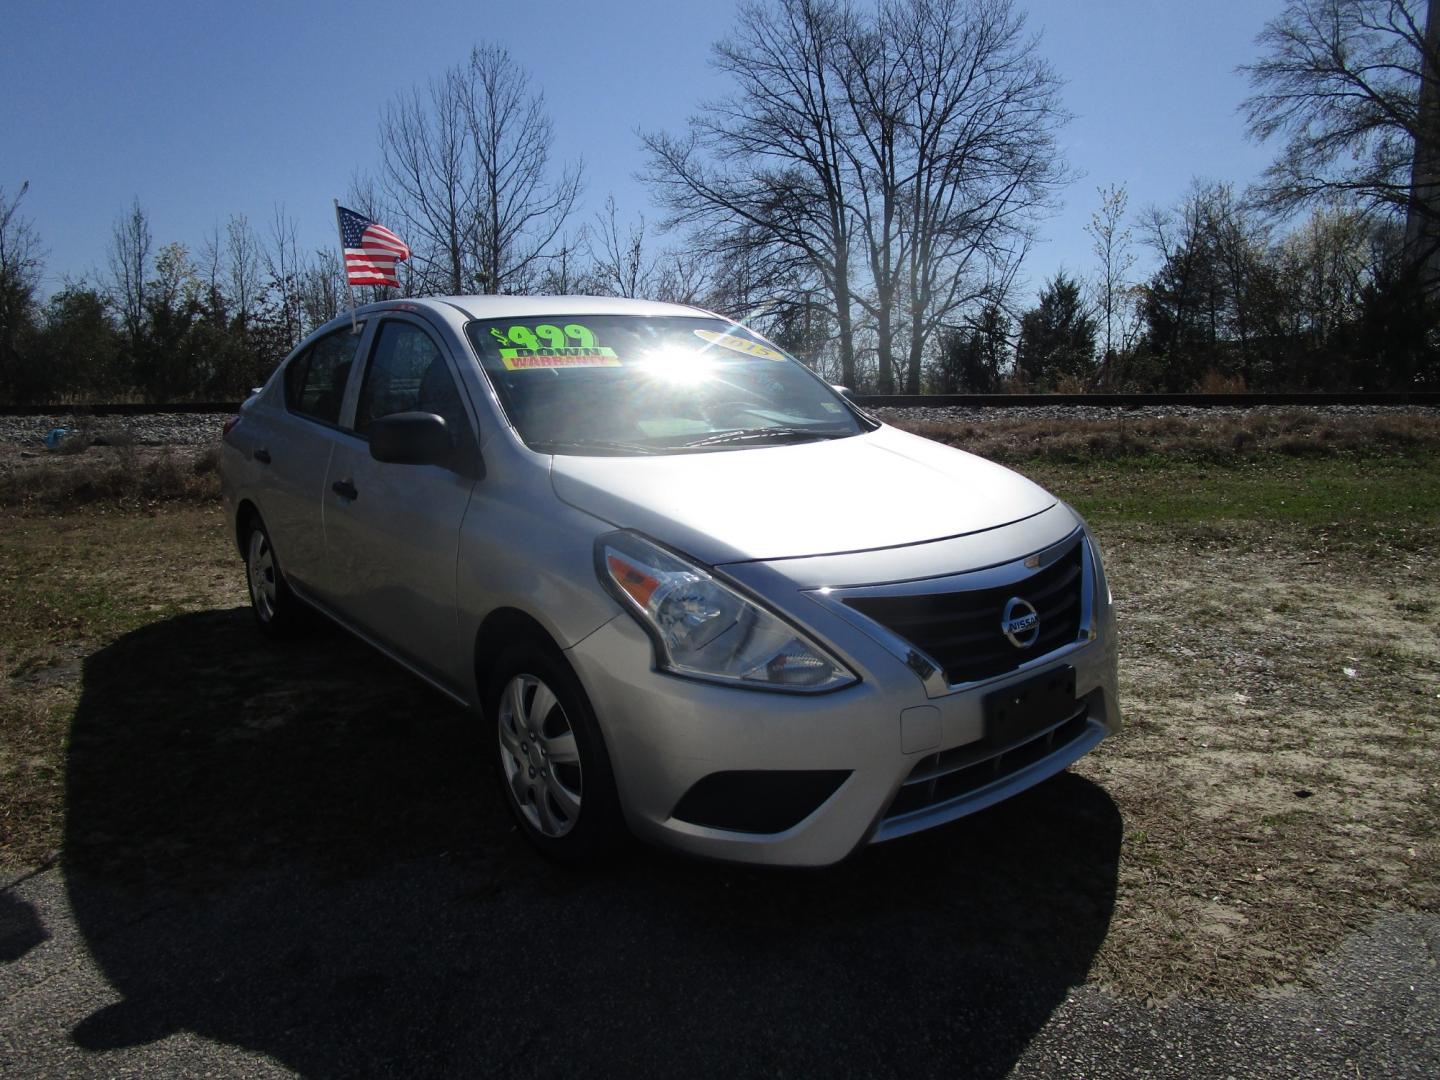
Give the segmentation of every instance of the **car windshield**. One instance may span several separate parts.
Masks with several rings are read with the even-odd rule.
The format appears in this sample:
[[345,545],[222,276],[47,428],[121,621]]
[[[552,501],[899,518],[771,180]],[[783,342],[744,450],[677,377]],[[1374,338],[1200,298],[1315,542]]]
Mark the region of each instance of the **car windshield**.
[[768,341],[735,324],[714,318],[577,315],[476,321],[467,325],[468,336],[512,423],[528,446],[543,453],[587,455],[625,455],[696,452],[847,437],[871,428],[829,385]]

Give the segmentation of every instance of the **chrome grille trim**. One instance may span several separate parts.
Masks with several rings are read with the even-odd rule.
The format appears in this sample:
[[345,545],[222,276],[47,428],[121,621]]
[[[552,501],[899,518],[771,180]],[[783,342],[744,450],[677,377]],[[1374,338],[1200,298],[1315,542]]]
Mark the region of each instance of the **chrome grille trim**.
[[[1093,552],[1083,529],[1078,528],[1066,538],[1042,550],[999,565],[937,577],[853,587],[840,586],[806,591],[807,596],[871,636],[902,662],[917,670],[917,675],[929,668],[929,673],[921,676],[929,698],[942,697],[1037,668],[1063,657],[1093,640],[1097,632],[1094,594],[1096,575]],[[1017,652],[1017,665],[982,677],[950,682],[944,666],[929,651],[852,605],[850,601],[874,598],[908,598],[982,591],[1020,585],[1071,553],[1078,546],[1080,561],[1080,608],[1077,637],[1040,654],[1026,655]]]
[[[877,843],[907,835],[985,809],[1065,769],[1099,743],[1106,735],[1103,724],[1083,710],[1058,726],[1000,752],[993,759],[983,758],[933,777],[921,777],[917,784],[903,783],[876,826],[869,842]],[[941,790],[946,776],[963,781],[949,790]],[[906,798],[906,792],[916,792],[918,787],[922,799]],[[926,769],[926,761],[916,765],[916,772]],[[993,763],[989,776],[979,775]]]

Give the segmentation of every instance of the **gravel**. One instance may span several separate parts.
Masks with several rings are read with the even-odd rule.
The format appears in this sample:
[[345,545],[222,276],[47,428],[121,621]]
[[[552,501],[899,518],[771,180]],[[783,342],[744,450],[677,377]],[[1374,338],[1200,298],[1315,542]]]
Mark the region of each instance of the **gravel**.
[[1384,416],[1411,413],[1434,416],[1440,414],[1438,407],[1366,405],[1213,407],[1157,405],[1134,408],[1056,405],[1052,406],[996,407],[877,407],[866,410],[888,423],[913,422],[967,423],[988,422],[1014,422],[1068,420],[1105,421],[1180,418],[1191,420],[1239,419],[1246,416],[1289,414],[1301,411],[1332,417]]
[[124,443],[147,446],[189,446],[204,445],[217,441],[224,423],[231,414],[204,413],[200,414],[149,414],[130,416],[77,416],[69,413],[46,416],[0,416],[0,444],[12,444],[27,449],[42,447],[44,435],[56,428],[67,428],[77,433],[89,433],[92,439],[107,443]]
[[[1056,405],[1017,407],[881,407],[868,410],[888,423],[940,422],[945,423],[1016,423],[1063,420],[1103,421],[1178,418],[1201,421],[1239,418],[1246,415],[1294,413],[1297,407],[1258,406],[1251,409],[1160,405],[1131,408]],[[44,435],[56,427],[68,427],[106,440],[120,432],[125,440],[140,445],[204,445],[216,440],[229,413],[151,414],[128,416],[77,416],[69,413],[46,416],[0,416],[0,443],[32,448],[41,445]],[[1355,417],[1405,414],[1440,415],[1438,407],[1359,405],[1308,406],[1304,410],[1331,417]]]

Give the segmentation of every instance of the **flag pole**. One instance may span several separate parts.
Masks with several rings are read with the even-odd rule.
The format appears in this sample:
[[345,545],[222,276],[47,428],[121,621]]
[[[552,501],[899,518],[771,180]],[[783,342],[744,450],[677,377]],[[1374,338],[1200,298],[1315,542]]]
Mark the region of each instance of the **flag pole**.
[[352,334],[359,334],[353,283],[351,285],[348,267],[345,260],[345,248],[343,228],[340,216],[340,205],[337,197],[334,201],[337,229],[340,241],[342,273],[344,273],[350,302],[350,311],[352,322]]

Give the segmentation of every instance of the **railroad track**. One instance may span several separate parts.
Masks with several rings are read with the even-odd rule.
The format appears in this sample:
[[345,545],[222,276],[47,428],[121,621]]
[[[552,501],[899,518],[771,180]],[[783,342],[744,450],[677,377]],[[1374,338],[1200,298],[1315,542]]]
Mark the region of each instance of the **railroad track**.
[[[857,404],[867,407],[918,408],[1030,408],[1048,406],[1135,409],[1158,406],[1211,408],[1298,407],[1349,405],[1440,407],[1440,391],[1404,391],[1369,393],[1120,394],[962,394],[940,395],[854,395]],[[0,416],[65,416],[74,415],[119,416],[219,413],[233,412],[237,407],[236,402],[120,403],[63,403],[32,405],[0,405]]]

